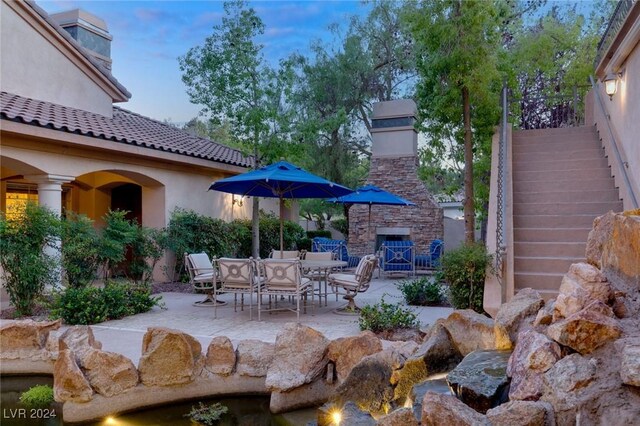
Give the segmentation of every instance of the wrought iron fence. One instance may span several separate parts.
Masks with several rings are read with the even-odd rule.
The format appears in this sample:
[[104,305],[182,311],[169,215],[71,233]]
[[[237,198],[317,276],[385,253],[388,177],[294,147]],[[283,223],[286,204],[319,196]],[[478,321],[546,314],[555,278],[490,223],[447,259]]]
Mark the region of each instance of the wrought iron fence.
[[508,89],[503,87],[501,95],[501,105],[502,109],[501,126],[501,130],[499,144],[497,187],[498,185],[497,198],[498,209],[497,213],[496,234],[495,273],[500,285],[504,286],[503,274],[504,260],[506,253],[506,224],[507,184],[506,180],[507,172],[507,133],[508,111],[509,106],[508,97]]
[[610,19],[606,30],[598,45],[594,66],[597,67],[600,63],[604,55],[611,45],[615,36],[619,31],[626,19],[634,3],[638,0],[620,0],[618,3]]
[[538,129],[551,128],[572,127],[584,125],[585,119],[584,113],[585,109],[584,99],[590,86],[586,85],[574,86],[569,93],[560,93],[552,95],[526,95],[520,98],[514,98],[509,101],[509,114],[514,127],[521,129]]

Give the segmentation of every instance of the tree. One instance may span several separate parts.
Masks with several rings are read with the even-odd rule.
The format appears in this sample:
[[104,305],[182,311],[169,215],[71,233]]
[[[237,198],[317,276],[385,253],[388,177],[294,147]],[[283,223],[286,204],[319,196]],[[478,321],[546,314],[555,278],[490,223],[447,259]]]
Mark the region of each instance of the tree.
[[[422,128],[428,132],[431,144],[442,145],[451,139],[463,148],[464,166],[464,199],[465,239],[467,243],[473,243],[475,238],[474,177],[473,167],[474,159],[488,153],[490,139],[499,116],[498,97],[501,84],[499,69],[499,56],[501,52],[501,26],[505,12],[497,1],[459,0],[430,0],[423,2],[412,12],[406,16],[417,45],[417,66],[420,79],[418,83],[417,100]],[[458,151],[454,149],[452,154],[456,155]]]
[[[263,45],[256,42],[256,38],[264,33],[265,26],[252,8],[248,8],[245,1],[224,2],[225,15],[220,25],[214,26],[212,35],[207,38],[202,46],[193,47],[179,59],[182,78],[192,103],[203,105],[203,113],[208,114],[212,123],[219,126],[226,122],[237,142],[253,155],[255,168],[283,153],[287,146],[286,129],[289,111],[284,100],[289,88],[293,74],[286,62],[282,63],[280,69],[276,70],[269,66],[262,53]],[[259,200],[254,196],[252,218],[252,254],[257,257],[259,244]]]

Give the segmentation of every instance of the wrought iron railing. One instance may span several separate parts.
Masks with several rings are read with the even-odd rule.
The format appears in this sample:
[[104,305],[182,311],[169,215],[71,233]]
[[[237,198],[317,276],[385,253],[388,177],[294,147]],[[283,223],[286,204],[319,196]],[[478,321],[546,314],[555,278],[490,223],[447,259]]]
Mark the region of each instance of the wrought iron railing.
[[501,128],[499,143],[498,166],[498,170],[497,185],[498,189],[497,194],[497,203],[498,207],[497,211],[496,234],[495,273],[499,283],[504,287],[503,270],[506,251],[506,223],[507,219],[506,215],[507,197],[507,169],[508,165],[507,158],[508,119],[509,117],[508,110],[509,106],[508,97],[508,91],[507,87],[503,87],[501,95],[501,105],[502,109]]
[[586,85],[574,86],[569,93],[560,93],[552,95],[526,95],[519,98],[510,99],[509,110],[510,116],[515,127],[523,130],[534,129],[573,127],[584,125],[585,119],[585,106],[584,99],[590,86]]
[[611,45],[615,37],[618,33],[632,8],[633,4],[638,0],[620,0],[618,3],[613,13],[606,29],[598,45],[594,66],[597,67],[600,63],[604,55]]

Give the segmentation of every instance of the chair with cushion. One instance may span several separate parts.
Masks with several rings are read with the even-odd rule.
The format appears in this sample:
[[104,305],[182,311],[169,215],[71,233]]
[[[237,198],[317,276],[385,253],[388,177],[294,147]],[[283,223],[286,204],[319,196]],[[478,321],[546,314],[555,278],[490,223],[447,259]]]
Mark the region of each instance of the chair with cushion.
[[347,305],[343,310],[351,312],[358,312],[360,309],[355,305],[354,298],[360,292],[364,292],[369,288],[373,273],[379,261],[375,255],[366,255],[360,261],[356,269],[354,274],[336,273],[328,275],[329,284],[336,294],[342,294],[344,299],[348,301]]
[[215,268],[206,253],[194,253],[192,254],[184,253],[184,264],[189,275],[190,283],[196,291],[205,293],[206,297],[203,301],[194,302],[193,306],[205,306],[212,307],[221,302],[216,302],[215,291],[217,275]]
[[381,271],[388,275],[392,273],[406,273],[411,275],[415,275],[415,247],[413,241],[385,241],[381,246],[380,251],[381,267]]
[[[217,260],[220,285],[219,292],[234,293],[234,312],[237,312],[237,295],[241,294],[241,311],[243,311],[245,294],[249,294],[249,300],[250,320],[252,317],[252,302],[254,294],[258,294],[258,290],[260,285],[260,280],[257,275],[255,263],[253,259],[221,258]],[[217,314],[217,310],[213,315]]]
[[440,258],[443,252],[444,244],[442,240],[436,239],[430,242],[429,253],[425,255],[416,255],[415,260],[416,269],[420,269],[433,270],[439,267],[440,263]]
[[300,259],[300,252],[296,250],[285,250],[281,252],[280,250],[274,249],[270,252],[269,258],[278,259]]
[[312,252],[330,252],[334,253],[334,259],[348,262],[347,268],[356,267],[361,259],[356,256],[349,256],[346,243],[344,240],[334,240],[322,237],[315,237],[312,241]]
[[[258,319],[260,320],[261,311],[266,310],[270,311],[275,310],[289,310],[296,312],[298,322],[300,314],[300,301],[304,298],[304,313],[306,313],[306,307],[308,296],[311,293],[312,301],[312,310],[314,301],[314,288],[311,280],[302,276],[301,264],[299,260],[291,259],[265,259],[260,262],[260,267],[258,268],[262,275],[263,285],[259,287],[258,310]],[[278,297],[291,296],[295,301],[295,309],[291,307],[286,307],[287,302],[283,302],[285,307],[277,307]],[[263,309],[262,304],[263,296],[268,296],[268,301],[269,305],[268,309]],[[275,300],[275,307],[272,307],[272,295]]]

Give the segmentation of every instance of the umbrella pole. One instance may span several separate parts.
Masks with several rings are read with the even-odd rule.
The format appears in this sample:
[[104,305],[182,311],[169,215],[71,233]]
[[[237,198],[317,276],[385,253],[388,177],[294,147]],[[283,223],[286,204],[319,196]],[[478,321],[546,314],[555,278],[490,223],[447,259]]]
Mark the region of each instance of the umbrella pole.
[[[371,243],[371,236],[370,228],[371,218],[371,203],[369,203],[368,208],[368,218],[367,237],[368,243]],[[373,252],[375,255],[375,240],[373,243]]]
[[283,232],[284,212],[284,198],[280,197],[279,211],[280,213],[280,257],[282,260],[283,254]]

